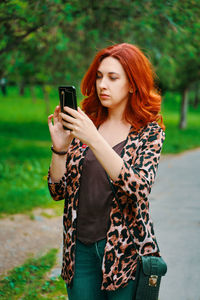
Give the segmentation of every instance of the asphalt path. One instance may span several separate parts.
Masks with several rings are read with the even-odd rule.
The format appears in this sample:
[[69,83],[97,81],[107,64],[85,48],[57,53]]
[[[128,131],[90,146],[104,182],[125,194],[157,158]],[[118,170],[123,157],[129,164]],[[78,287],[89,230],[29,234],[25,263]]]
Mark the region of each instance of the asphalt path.
[[161,281],[161,286],[159,300],[200,300],[200,148],[195,150],[186,152],[179,155],[163,157],[160,162],[155,182],[150,195],[150,212],[154,223],[155,231],[162,255],[168,266],[168,271]]

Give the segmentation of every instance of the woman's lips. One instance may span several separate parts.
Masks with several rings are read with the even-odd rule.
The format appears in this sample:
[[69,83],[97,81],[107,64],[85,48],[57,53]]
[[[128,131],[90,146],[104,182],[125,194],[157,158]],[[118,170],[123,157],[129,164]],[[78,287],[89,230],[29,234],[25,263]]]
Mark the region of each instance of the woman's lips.
[[102,99],[106,99],[110,98],[110,96],[106,94],[100,94],[100,98]]

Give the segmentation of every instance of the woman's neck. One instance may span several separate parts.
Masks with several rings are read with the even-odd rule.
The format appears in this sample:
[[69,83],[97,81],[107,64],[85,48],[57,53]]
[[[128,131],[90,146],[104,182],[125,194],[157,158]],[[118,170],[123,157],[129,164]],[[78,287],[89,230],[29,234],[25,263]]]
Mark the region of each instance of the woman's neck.
[[126,127],[131,125],[131,124],[127,122],[124,118],[124,114],[120,111],[108,111],[108,116],[106,120],[105,121],[106,123],[111,125],[112,126],[116,125],[117,124],[121,124],[122,126],[126,126]]
[[111,122],[122,122],[123,120],[123,112],[121,110],[113,109],[108,109],[108,115],[107,120]]

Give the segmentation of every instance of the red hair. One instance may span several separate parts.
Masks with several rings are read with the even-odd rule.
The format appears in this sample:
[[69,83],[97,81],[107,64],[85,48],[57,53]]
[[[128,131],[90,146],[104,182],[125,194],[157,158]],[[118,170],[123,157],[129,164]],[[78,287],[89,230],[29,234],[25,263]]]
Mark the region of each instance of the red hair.
[[119,60],[124,69],[133,88],[133,93],[130,94],[124,113],[124,119],[134,127],[137,131],[142,127],[146,125],[150,122],[157,121],[162,128],[165,129],[162,116],[159,112],[161,108],[161,96],[158,90],[156,89],[154,81],[155,74],[153,71],[152,66],[147,57],[143,54],[139,48],[133,45],[125,43],[117,44],[104,49],[98,52],[83,79],[81,85],[81,92],[86,97],[82,102],[82,108],[94,123],[97,127],[105,121],[108,115],[108,109],[102,106],[100,101],[99,101],[96,89],[96,74],[101,61],[105,58],[110,56]]

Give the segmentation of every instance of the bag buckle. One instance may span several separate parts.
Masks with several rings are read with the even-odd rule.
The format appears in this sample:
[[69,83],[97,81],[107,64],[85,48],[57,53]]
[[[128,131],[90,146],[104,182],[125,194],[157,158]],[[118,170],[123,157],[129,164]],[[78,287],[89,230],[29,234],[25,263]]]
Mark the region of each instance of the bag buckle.
[[149,278],[149,286],[154,287],[158,286],[157,285],[158,277],[157,275],[151,275]]

